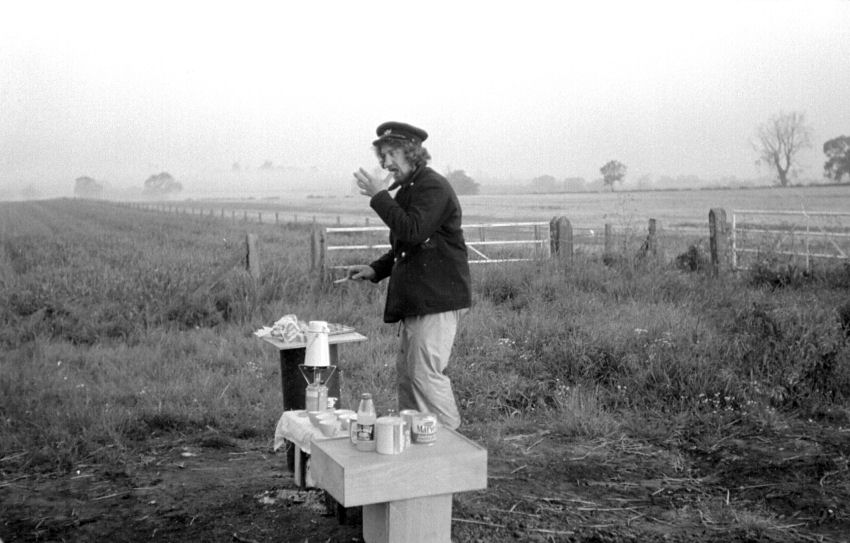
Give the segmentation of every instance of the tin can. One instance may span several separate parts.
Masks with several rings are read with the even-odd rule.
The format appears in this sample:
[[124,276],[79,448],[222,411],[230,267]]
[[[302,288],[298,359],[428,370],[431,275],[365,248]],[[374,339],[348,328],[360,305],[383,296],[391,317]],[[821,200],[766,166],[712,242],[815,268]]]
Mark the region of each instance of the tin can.
[[414,422],[412,428],[411,439],[412,443],[417,444],[432,445],[436,442],[437,426],[437,420],[434,415],[427,413],[421,413],[414,418]]
[[399,454],[405,449],[404,428],[403,418],[386,416],[377,419],[375,427],[376,433],[376,451],[381,454]]
[[348,415],[349,431],[349,435],[352,445],[356,445],[357,441],[357,415],[356,413],[352,415]]
[[415,409],[406,409],[399,412],[399,416],[403,419],[405,428],[404,427],[405,435],[406,445],[409,446],[412,440],[411,435],[415,417],[421,413]]

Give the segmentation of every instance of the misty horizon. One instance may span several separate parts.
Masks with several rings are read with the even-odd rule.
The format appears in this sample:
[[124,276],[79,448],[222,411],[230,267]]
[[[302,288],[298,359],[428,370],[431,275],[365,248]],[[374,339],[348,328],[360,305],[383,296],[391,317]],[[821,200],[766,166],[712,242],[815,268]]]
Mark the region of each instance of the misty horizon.
[[[200,6],[153,1],[142,6],[107,6],[84,1],[74,6],[48,2],[52,17],[43,17],[45,6],[16,5],[0,25],[0,192],[5,200],[22,194],[71,195],[76,178],[86,175],[117,190],[132,191],[152,175],[167,171],[183,184],[185,194],[284,191],[292,184],[347,191],[353,170],[377,166],[371,145],[376,125],[391,119],[425,127],[434,170],[463,170],[483,186],[524,183],[545,175],[596,182],[602,164],[617,159],[629,168],[622,186],[647,186],[647,180],[696,176],[707,184],[770,179],[772,171],[758,164],[752,141],[758,126],[781,112],[802,112],[812,133],[812,146],[800,152],[796,183],[822,182],[824,141],[850,133],[850,112],[843,99],[850,87],[850,45],[844,30],[850,19],[850,3],[752,0],[696,4],[654,0],[637,4],[615,1],[576,6],[542,2],[479,8],[438,1],[427,9],[394,5],[392,11],[334,2],[325,7],[248,1],[237,6]],[[409,43],[391,37],[402,25],[412,25],[430,38]],[[232,170],[239,162],[243,180]],[[259,169],[268,160],[271,172]]]

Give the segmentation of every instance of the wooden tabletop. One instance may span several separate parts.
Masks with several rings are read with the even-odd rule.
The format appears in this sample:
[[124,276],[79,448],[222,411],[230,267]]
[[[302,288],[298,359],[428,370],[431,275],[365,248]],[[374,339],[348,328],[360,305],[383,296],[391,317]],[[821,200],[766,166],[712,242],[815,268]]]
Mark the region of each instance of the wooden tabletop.
[[454,431],[439,427],[436,443],[432,445],[412,444],[397,456],[358,451],[347,438],[312,442],[311,469],[315,485],[327,491],[341,504],[346,507],[396,501],[487,488],[487,452],[485,448]]
[[[356,332],[347,332],[345,333],[329,335],[328,340],[329,345],[349,343],[365,341],[368,337]],[[260,338],[280,350],[284,350],[300,348],[306,348],[306,341],[285,342],[280,339],[269,336],[264,336]]]

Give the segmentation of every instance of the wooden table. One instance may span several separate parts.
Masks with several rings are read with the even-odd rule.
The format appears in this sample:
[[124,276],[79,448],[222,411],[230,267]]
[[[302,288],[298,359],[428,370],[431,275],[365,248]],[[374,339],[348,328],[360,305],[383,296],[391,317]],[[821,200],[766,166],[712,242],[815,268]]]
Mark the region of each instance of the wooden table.
[[[277,348],[280,353],[281,387],[284,411],[305,409],[305,392],[307,384],[299,369],[299,365],[304,364],[306,352],[306,341],[288,342],[269,336],[263,336],[261,339]],[[361,334],[353,331],[344,333],[328,335],[330,364],[336,366],[336,370],[326,384],[328,388],[328,396],[339,398],[340,394],[340,383],[343,369],[339,367],[338,345],[363,341],[368,339]],[[296,468],[295,447],[291,446],[287,450],[287,466],[289,470],[294,472]],[[300,458],[300,466],[304,466],[304,458]],[[299,480],[305,481],[302,473]]]
[[358,451],[347,438],[312,442],[311,470],[316,486],[323,489],[344,507],[363,506],[363,539],[368,543],[384,543],[451,542],[452,493],[482,489],[487,487],[487,450],[455,431],[439,428],[435,445],[411,445],[398,455],[385,455]]

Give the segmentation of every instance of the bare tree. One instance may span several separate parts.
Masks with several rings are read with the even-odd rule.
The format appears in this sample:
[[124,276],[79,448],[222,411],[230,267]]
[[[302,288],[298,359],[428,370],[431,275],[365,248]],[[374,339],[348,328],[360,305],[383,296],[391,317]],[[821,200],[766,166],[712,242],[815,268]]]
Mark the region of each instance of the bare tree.
[[810,128],[806,125],[803,112],[779,113],[759,127],[757,133],[757,141],[753,143],[753,147],[760,154],[757,163],[762,163],[776,170],[779,184],[784,187],[788,185],[790,175],[794,173],[793,169],[797,164],[797,156],[800,150],[811,147],[811,141]]

